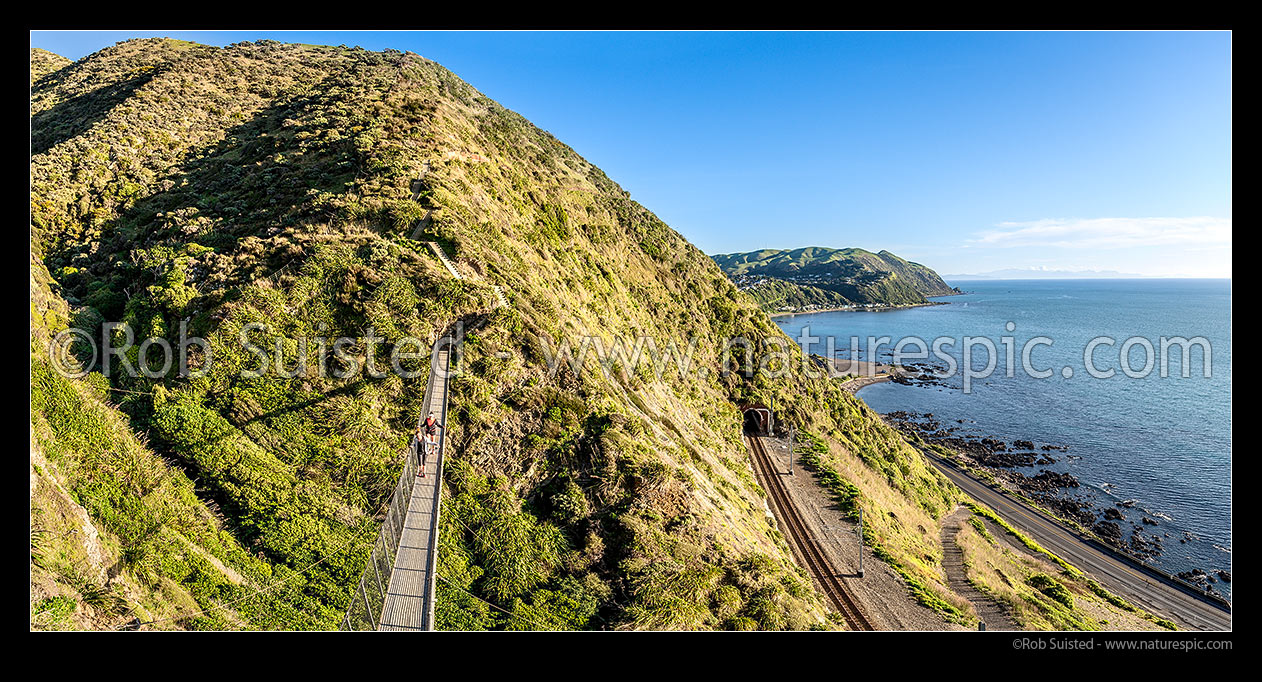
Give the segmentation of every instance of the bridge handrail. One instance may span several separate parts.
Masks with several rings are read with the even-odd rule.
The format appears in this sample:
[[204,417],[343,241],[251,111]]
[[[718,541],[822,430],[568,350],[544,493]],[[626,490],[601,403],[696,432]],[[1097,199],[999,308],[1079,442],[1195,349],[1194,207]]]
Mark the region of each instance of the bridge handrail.
[[[449,388],[443,392],[440,412],[441,422],[444,426],[439,433],[435,471],[436,478],[435,483],[433,521],[434,532],[430,534],[430,543],[428,555],[429,561],[427,576],[429,584],[426,592],[429,596],[429,603],[425,620],[426,630],[434,630],[434,617],[436,598],[437,563],[443,481],[443,466],[447,432],[448,416],[448,399],[450,392]],[[448,355],[447,366],[441,369],[449,378],[451,371],[451,349],[457,342],[450,334],[440,339],[435,345],[433,351],[435,357],[443,341],[447,341]]]
[[[386,595],[402,535],[409,502],[416,479],[416,466],[419,460],[417,449],[422,443],[414,435],[404,450],[404,464],[388,506],[368,563],[358,583],[339,629],[346,631],[363,630],[376,630],[380,623]],[[450,333],[439,337],[432,346],[430,358],[430,374],[427,382],[422,405],[429,406],[437,372],[450,372],[450,355],[447,366],[440,369],[434,366],[440,347],[457,343]],[[433,594],[436,551],[430,551],[430,584],[429,594]],[[436,490],[441,495],[442,473],[441,467],[437,473]],[[448,394],[444,391],[442,413],[445,420]],[[434,606],[431,598],[427,619],[432,623]],[[445,446],[446,428],[440,435],[439,448]],[[436,533],[431,536],[431,550],[437,546]],[[418,427],[425,417],[423,409],[417,423]],[[435,509],[435,526],[438,517]]]

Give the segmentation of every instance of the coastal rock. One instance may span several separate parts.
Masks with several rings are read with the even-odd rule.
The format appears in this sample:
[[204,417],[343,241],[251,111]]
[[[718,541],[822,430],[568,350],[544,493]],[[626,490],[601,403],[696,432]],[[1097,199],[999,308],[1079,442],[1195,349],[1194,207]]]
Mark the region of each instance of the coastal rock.
[[1155,536],[1145,536],[1141,531],[1134,531],[1131,536],[1128,547],[1131,553],[1144,560],[1156,558],[1162,553],[1163,548],[1160,542],[1160,538]]
[[1117,524],[1113,522],[1101,521],[1092,526],[1092,531],[1108,544],[1121,545],[1123,540],[1121,529]]
[[1088,526],[1095,522],[1096,517],[1091,504],[1083,501],[1071,499],[1052,493],[1041,493],[1035,492],[1030,495],[1037,502],[1057,516],[1075,521],[1080,524]]
[[1032,484],[1036,485],[1039,489],[1048,490],[1059,488],[1077,488],[1080,484],[1076,477],[1070,474],[1054,472],[1045,469],[1040,471],[1037,475],[1028,479]]
[[1217,581],[1202,569],[1197,568],[1187,571],[1183,571],[1176,574],[1177,577],[1202,589],[1209,590],[1209,584]]
[[996,452],[978,448],[975,453],[979,463],[987,466],[1009,468],[1031,466],[1035,464],[1035,457],[1029,453]]
[[[1040,469],[1036,475],[1029,476],[1016,469],[1056,464],[1056,459],[1043,453],[1068,450],[1068,447],[1051,444],[1036,446],[1032,440],[1018,439],[1009,442],[990,436],[964,432],[959,425],[976,422],[964,419],[953,419],[955,426],[943,427],[932,413],[893,411],[885,415],[886,421],[900,432],[946,448],[958,454],[960,461],[990,471],[1002,485],[1018,491],[1054,515],[1090,529],[1103,541],[1142,560],[1150,560],[1163,553],[1162,536],[1145,534],[1144,529],[1159,524],[1154,518],[1146,517],[1129,524],[1131,528],[1124,531],[1119,522],[1127,523],[1123,509],[1137,507],[1137,500],[1124,500],[1105,507],[1094,494],[1068,492],[1081,487],[1078,478],[1069,473]],[[1079,455],[1065,455],[1070,462],[1081,459]],[[1105,490],[1112,488],[1112,484],[1103,484]]]

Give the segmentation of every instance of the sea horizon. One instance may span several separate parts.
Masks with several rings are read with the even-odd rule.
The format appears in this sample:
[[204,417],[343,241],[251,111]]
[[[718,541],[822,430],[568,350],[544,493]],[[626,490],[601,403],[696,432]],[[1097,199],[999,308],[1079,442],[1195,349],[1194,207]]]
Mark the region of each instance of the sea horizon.
[[[931,413],[936,421],[970,435],[1069,448],[1052,456],[1056,463],[1011,469],[1029,477],[1043,470],[1074,475],[1080,487],[1060,491],[1066,496],[1091,502],[1099,519],[1117,521],[1126,540],[1135,532],[1161,548],[1147,563],[1172,573],[1197,570],[1230,572],[1231,525],[1230,520],[1230,292],[1227,278],[975,280],[965,293],[930,299],[946,304],[884,311],[881,315],[855,316],[836,311],[803,314],[775,320],[795,340],[805,326],[813,337],[835,336],[838,353],[848,354],[851,335],[859,337],[859,359],[867,359],[866,337],[892,337],[875,359],[887,360],[890,347],[905,337],[955,338],[954,357],[960,361],[959,340],[968,335],[989,336],[1002,353],[1002,336],[1012,337],[1018,358],[1025,341],[1042,334],[1055,341],[1052,346],[1036,346],[1032,364],[1057,368],[1081,366],[1081,350],[1089,338],[1113,334],[1115,345],[1099,345],[1094,353],[1101,368],[1126,337],[1143,336],[1157,348],[1161,336],[1204,336],[1211,342],[1211,378],[1203,378],[1201,366],[1191,366],[1189,378],[1172,362],[1171,376],[1133,379],[1117,372],[1109,379],[1094,379],[1081,369],[1068,380],[1059,373],[1045,379],[1005,375],[1002,368],[963,392],[959,378],[923,385],[879,383],[862,388],[857,395],[879,413]],[[1230,583],[1216,579],[1212,587],[1230,597]],[[1102,515],[1111,506],[1122,519],[1107,519]],[[1131,349],[1137,366],[1141,350]],[[822,341],[809,350],[821,354]]]

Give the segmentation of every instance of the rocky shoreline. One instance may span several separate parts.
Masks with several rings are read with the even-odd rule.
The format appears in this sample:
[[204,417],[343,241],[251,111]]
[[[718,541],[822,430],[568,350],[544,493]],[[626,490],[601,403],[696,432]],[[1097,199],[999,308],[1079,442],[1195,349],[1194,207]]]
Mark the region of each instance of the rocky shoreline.
[[[1052,513],[1088,531],[1102,542],[1147,562],[1163,555],[1166,541],[1184,543],[1197,539],[1189,532],[1165,531],[1160,514],[1138,507],[1135,500],[1118,501],[1113,505],[1102,505],[1083,492],[1081,483],[1073,474],[1046,468],[1062,460],[1078,459],[1066,446],[1018,439],[1010,441],[968,432],[969,421],[958,420],[945,425],[931,413],[896,411],[883,415],[889,424],[904,434],[947,449],[955,453],[955,459],[968,467],[986,472],[998,483],[1028,498]],[[1220,582],[1231,584],[1230,571],[1206,571],[1198,567],[1178,573],[1177,577],[1206,591],[1222,595],[1213,587]],[[914,383],[914,374],[893,379],[901,383]],[[1034,473],[1021,472],[1016,469],[1034,469]]]

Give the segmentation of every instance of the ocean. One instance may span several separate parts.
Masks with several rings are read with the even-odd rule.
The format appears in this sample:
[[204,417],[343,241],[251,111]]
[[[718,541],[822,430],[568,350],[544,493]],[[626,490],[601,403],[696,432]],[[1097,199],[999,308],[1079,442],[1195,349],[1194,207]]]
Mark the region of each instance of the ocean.
[[[1053,453],[1055,464],[1014,469],[1031,476],[1043,469],[1073,474],[1082,485],[1073,494],[1084,494],[1101,508],[1114,507],[1126,518],[1118,523],[1128,538],[1133,525],[1163,537],[1161,553],[1149,562],[1173,573],[1199,568],[1211,574],[1231,570],[1231,280],[1146,279],[1142,280],[1032,280],[952,281],[966,294],[934,299],[946,304],[878,312],[823,312],[775,318],[789,336],[799,338],[804,326],[817,338],[807,350],[825,355],[825,338],[832,335],[845,358],[853,337],[859,337],[857,359],[871,359],[867,337],[892,337],[875,354],[884,359],[901,338],[920,337],[930,353],[928,360],[910,359],[945,369],[949,361],[933,356],[934,339],[945,337],[939,350],[963,368],[963,337],[987,337],[995,348],[996,368],[988,378],[972,378],[966,394],[962,372],[937,384],[908,385],[882,382],[863,389],[857,394],[878,412],[908,411],[933,414],[938,421],[976,435],[1062,446],[1068,450]],[[1187,378],[1179,345],[1168,348],[1167,376],[1161,376],[1161,337],[1203,338],[1208,348],[1209,377],[1204,377],[1203,344],[1190,347]],[[1052,372],[1049,378],[1034,377],[1022,365],[1022,349],[1034,337],[1046,337],[1030,349],[1030,370]],[[970,363],[978,374],[985,368],[988,350],[975,338]],[[1098,338],[1092,356],[1092,370],[1114,374],[1100,379],[1089,374],[1083,351]],[[1231,584],[1220,579],[1210,586],[1230,598]],[[1130,338],[1126,366],[1136,378],[1124,373],[1121,349]],[[1143,516],[1158,522],[1156,526],[1142,523]],[[1152,368],[1145,374],[1146,357],[1152,359]]]

